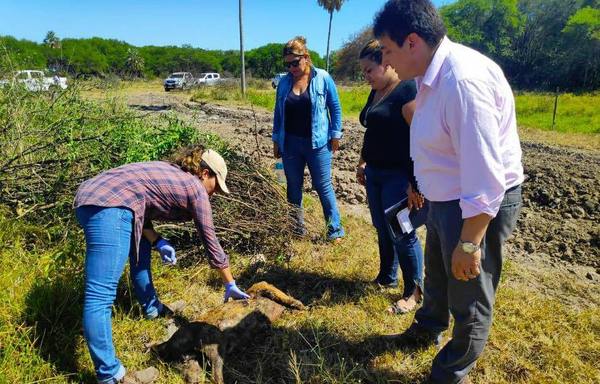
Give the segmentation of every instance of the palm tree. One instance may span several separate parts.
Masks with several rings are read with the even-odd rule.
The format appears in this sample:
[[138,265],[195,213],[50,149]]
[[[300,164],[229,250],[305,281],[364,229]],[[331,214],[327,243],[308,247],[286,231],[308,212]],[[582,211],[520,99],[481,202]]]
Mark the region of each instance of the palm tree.
[[333,13],[335,11],[339,11],[344,3],[344,0],[317,0],[319,5],[325,9],[330,15],[329,20],[329,26],[327,44],[326,63],[326,70],[329,71],[330,63],[330,43],[331,29]]
[[63,58],[63,53],[62,44],[60,39],[54,31],[48,31],[42,43],[47,47],[49,47],[51,51],[60,50],[60,58],[53,52],[48,52],[48,68],[53,71],[58,72],[63,70],[65,64]]
[[60,40],[56,35],[54,31],[48,31],[45,38],[44,37],[43,43],[53,49],[60,48],[61,44],[60,45]]

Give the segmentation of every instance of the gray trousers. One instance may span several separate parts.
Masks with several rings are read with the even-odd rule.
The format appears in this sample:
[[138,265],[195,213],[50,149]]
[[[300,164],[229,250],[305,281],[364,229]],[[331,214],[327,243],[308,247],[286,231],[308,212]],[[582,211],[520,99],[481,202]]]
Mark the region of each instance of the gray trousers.
[[434,359],[431,372],[431,380],[436,383],[459,383],[468,373],[483,350],[488,338],[496,292],[502,269],[502,245],[515,228],[522,202],[521,195],[521,186],[516,186],[507,191],[497,216],[491,220],[482,244],[481,273],[477,278],[465,282],[454,279],[451,269],[451,259],[453,251],[459,242],[463,221],[458,200],[446,202],[430,202],[425,255],[424,303],[414,316],[418,326],[435,333],[440,333],[448,328],[451,313],[455,321],[451,340],[442,348]]

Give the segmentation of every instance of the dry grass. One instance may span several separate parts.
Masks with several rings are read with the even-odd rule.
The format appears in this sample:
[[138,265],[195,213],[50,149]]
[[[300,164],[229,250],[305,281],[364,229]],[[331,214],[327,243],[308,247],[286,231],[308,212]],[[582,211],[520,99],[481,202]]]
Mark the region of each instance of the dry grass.
[[[587,125],[597,123],[597,112],[592,108],[587,108],[588,120],[583,119],[576,120],[577,110],[569,113],[568,108],[572,105],[577,108],[582,108],[582,104],[594,105],[598,99],[598,95],[565,96],[567,101],[561,103],[561,123],[568,124],[571,120],[577,121],[579,125],[574,125],[567,133],[563,130],[552,130],[545,126],[541,121],[547,122],[549,118],[546,103],[541,110],[539,104],[548,98],[546,94],[538,94],[527,93],[517,95],[517,104],[521,103],[519,119],[519,132],[523,140],[543,143],[548,145],[561,146],[594,151],[600,150],[600,133],[590,133],[597,129]],[[85,92],[87,96],[94,98],[104,98],[108,96],[123,98],[146,94],[152,94],[158,97],[167,95],[162,89],[161,80],[147,81],[121,82],[100,88],[95,84],[90,83]],[[168,97],[186,101],[191,99],[208,101],[218,104],[236,106],[248,104],[239,96],[239,89],[235,83],[222,87],[206,87],[184,91],[170,92]],[[343,110],[344,119],[356,121],[370,90],[366,86],[339,86],[339,92]],[[272,111],[274,100],[274,91],[260,87],[249,89],[249,98],[256,107]]]
[[520,125],[519,129],[519,133],[522,140],[556,146],[560,146],[591,151],[600,151],[600,134],[573,133],[569,133],[546,130],[542,130],[534,128],[528,128]]
[[[126,96],[126,95],[160,91],[164,91],[161,79],[148,80],[124,81],[115,78],[111,80],[88,80],[76,82],[77,84],[82,90],[82,95],[94,99],[104,99],[108,96],[113,95]],[[181,93],[183,92],[173,92],[173,94]]]
[[[311,309],[305,312],[289,312],[276,322],[270,334],[231,356],[226,363],[226,375],[232,383],[333,383],[384,382],[407,383],[420,382],[427,374],[436,349],[400,350],[386,343],[384,335],[402,332],[411,323],[411,316],[391,316],[385,313],[386,306],[402,293],[399,289],[382,291],[369,284],[377,269],[377,247],[373,227],[362,219],[344,216],[344,222],[348,235],[339,246],[307,240],[293,242],[294,254],[290,261],[272,260],[264,264],[254,264],[249,257],[234,257],[233,268],[239,284],[245,288],[257,281],[267,280],[309,304]],[[498,297],[494,324],[489,344],[471,376],[475,383],[553,383],[561,382],[596,383],[600,378],[600,315],[598,290],[584,283],[571,285],[562,296],[595,296],[586,306],[572,304],[556,295],[546,296],[544,281],[555,290],[567,276],[560,276],[547,269],[545,276],[509,260]],[[92,368],[79,327],[81,275],[47,270],[46,257],[24,249],[22,243],[15,243],[12,251],[0,250],[3,271],[0,275],[0,287],[4,293],[0,314],[3,349],[0,359],[0,382],[29,382],[51,378],[53,383],[93,382]],[[156,365],[162,374],[158,383],[183,383],[181,376],[173,367],[161,364],[145,353],[143,343],[162,339],[166,333],[166,320],[151,321],[143,320],[124,276],[115,310],[114,333],[118,353],[125,365],[133,369]],[[167,268],[156,262],[153,268],[157,290],[165,302],[183,299],[189,303],[183,314],[191,318],[220,303],[223,291],[216,275],[204,264],[187,267]],[[308,198],[307,210],[316,231],[322,224],[319,204]],[[4,220],[0,226],[11,233]],[[48,304],[60,309],[44,310]],[[537,284],[531,285],[532,278],[537,278]],[[12,228],[26,233],[24,228]]]
[[[248,287],[255,281],[266,280],[310,305],[309,312],[288,312],[274,324],[272,332],[227,358],[225,373],[230,382],[247,383],[414,383],[426,377],[436,349],[402,350],[387,343],[384,335],[402,332],[411,322],[411,316],[390,316],[385,313],[386,307],[402,293],[399,289],[381,291],[369,283],[375,276],[378,262],[376,238],[372,227],[365,219],[343,216],[348,235],[340,245],[308,240],[293,240],[294,253],[290,260],[277,257],[263,264],[253,263],[251,258],[233,254],[232,268],[241,287]],[[0,383],[94,383],[93,369],[81,332],[83,236],[80,232],[57,247],[47,247],[49,236],[45,228],[26,224],[0,212],[0,300]],[[536,269],[526,257],[507,261],[497,300],[494,323],[489,344],[471,375],[474,383],[600,383],[600,289],[592,282],[584,281],[550,268]],[[172,366],[164,365],[145,352],[144,343],[163,339],[166,333],[166,320],[144,321],[125,273],[114,309],[113,333],[118,356],[130,370],[156,365],[162,374],[158,383],[182,383],[181,375]],[[223,288],[215,273],[204,263],[173,268],[163,267],[155,256],[153,274],[157,290],[166,303],[183,298],[188,304],[183,315],[192,318],[222,302]],[[307,197],[306,206],[313,234],[318,235],[323,225],[320,207],[317,201]]]

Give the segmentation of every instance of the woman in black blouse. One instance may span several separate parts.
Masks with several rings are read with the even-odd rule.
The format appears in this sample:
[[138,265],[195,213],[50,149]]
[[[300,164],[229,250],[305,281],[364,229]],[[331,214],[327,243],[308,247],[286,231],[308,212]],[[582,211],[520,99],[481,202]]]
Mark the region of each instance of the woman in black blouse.
[[[409,130],[415,106],[416,86],[413,80],[401,81],[391,66],[382,64],[382,52],[377,40],[372,40],[360,51],[359,60],[363,75],[372,88],[366,104],[360,115],[360,122],[366,129],[361,155],[357,169],[357,179],[360,184],[365,185],[373,224],[377,230],[380,256],[380,270],[375,282],[383,287],[394,287],[398,285],[397,270],[399,265],[402,271],[404,283],[404,294],[389,310],[394,313],[406,313],[415,309],[422,296],[423,266],[423,252],[415,231],[395,241],[391,238],[385,219],[384,210],[405,198],[408,185],[413,178],[412,165],[409,150]],[[426,211],[422,208],[417,220],[422,221]]]

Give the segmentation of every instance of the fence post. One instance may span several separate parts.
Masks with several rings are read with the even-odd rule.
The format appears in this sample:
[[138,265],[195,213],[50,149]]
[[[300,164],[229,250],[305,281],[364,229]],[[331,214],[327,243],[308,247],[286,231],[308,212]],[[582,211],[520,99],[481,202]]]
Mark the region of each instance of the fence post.
[[553,113],[552,122],[552,130],[554,130],[555,126],[556,113],[557,109],[557,105],[559,93],[559,87],[557,87],[556,90],[555,96]]

